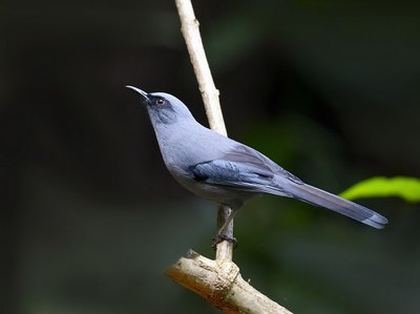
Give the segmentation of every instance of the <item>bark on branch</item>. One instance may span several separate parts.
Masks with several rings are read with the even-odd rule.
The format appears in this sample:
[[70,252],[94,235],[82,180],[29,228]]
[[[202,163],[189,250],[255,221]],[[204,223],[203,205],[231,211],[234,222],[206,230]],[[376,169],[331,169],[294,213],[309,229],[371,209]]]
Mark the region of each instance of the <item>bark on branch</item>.
[[206,56],[199,29],[199,23],[195,16],[192,5],[191,0],[175,0],[181,22],[181,31],[185,40],[192,64],[203,100],[210,127],[216,131],[226,136],[227,133],[225,125],[219,100],[219,92],[214,83]]
[[[181,31],[185,40],[190,57],[191,62],[194,70],[202,97],[207,117],[209,121],[210,128],[227,137],[227,133],[219,100],[219,92],[216,87],[209,67],[199,29],[199,23],[195,16],[191,0],[175,0],[181,23]],[[226,241],[222,241],[217,246],[216,251],[216,255],[218,259],[232,260],[233,243]],[[218,229],[222,226],[227,219],[231,210],[222,205],[219,209],[218,220]],[[227,228],[227,233],[233,237],[233,219]]]
[[[293,314],[255,289],[241,277],[239,267],[232,260],[233,244],[227,241],[221,241],[216,248],[216,260],[211,260],[191,250],[185,257],[181,257],[178,261],[167,269],[166,273],[171,279],[203,297],[214,306],[221,309],[226,313],[268,313]],[[199,29],[199,23],[195,16],[192,5],[191,0],[175,0],[181,22],[181,30],[185,40],[203,100],[210,127],[223,135],[227,135],[219,99],[219,92],[215,86],[207,60]],[[218,214],[218,227],[223,225],[230,213],[231,209],[225,206],[220,206]],[[233,237],[233,220],[227,228],[227,233]]]
[[291,314],[291,312],[273,301],[258,291],[242,278],[240,274],[239,269],[233,262],[213,260],[206,258],[191,250],[186,256],[179,259],[177,263],[171,266],[166,272],[168,276],[178,283],[200,295],[214,306],[222,310],[226,313],[260,313],[269,314],[273,313],[282,314]]

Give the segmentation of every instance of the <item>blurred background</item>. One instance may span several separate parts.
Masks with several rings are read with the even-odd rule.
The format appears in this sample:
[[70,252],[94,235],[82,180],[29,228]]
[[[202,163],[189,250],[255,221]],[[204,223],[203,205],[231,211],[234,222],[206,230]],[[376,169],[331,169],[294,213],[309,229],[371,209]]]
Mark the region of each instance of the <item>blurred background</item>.
[[[137,96],[123,86],[131,84],[149,91],[165,91],[181,97],[201,123],[208,125],[182,36],[173,1],[95,1],[5,1],[0,4],[0,131],[1,216],[0,221],[0,314],[57,314],[216,313],[207,303],[164,277],[164,270],[191,247],[207,256],[214,256],[209,243],[215,232],[215,205],[190,195],[173,180],[164,167],[148,117]],[[413,2],[307,0],[239,1],[194,1],[210,63],[221,98],[229,136],[253,146],[307,182],[337,194],[360,180],[374,176],[420,176],[420,90],[420,4]],[[391,224],[380,232],[331,212],[291,200],[261,196],[249,202],[237,217],[235,231],[239,243],[234,258],[244,276],[258,289],[296,313],[420,313],[420,207],[396,198],[368,199],[359,201],[387,216]]]

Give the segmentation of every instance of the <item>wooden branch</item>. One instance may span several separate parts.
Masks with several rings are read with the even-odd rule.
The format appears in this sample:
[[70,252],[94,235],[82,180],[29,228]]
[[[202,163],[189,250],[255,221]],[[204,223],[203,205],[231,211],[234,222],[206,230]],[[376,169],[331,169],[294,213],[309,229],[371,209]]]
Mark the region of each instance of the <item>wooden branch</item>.
[[[227,133],[219,100],[219,92],[215,86],[206,56],[199,29],[199,23],[195,16],[191,0],[175,0],[181,23],[181,31],[185,40],[190,57],[202,97],[207,117],[209,121],[210,128],[227,137]],[[232,260],[233,244],[227,241],[223,241],[217,244],[216,251],[216,259]],[[225,205],[219,208],[217,227],[220,228],[228,218],[230,211]],[[233,220],[228,226],[227,231],[233,236]]]
[[232,262],[221,262],[217,260],[211,260],[200,255],[194,251],[190,250],[185,257],[180,258],[177,263],[173,265],[167,270],[166,274],[178,283],[198,294],[216,307],[224,311],[224,313],[237,313],[292,314],[290,311],[276,303],[258,291],[242,278],[239,272],[239,268]]
[[181,31],[185,40],[190,57],[202,96],[210,127],[221,134],[226,136],[227,133],[225,125],[219,100],[219,92],[215,86],[206,56],[199,29],[199,23],[195,16],[191,1],[189,0],[175,0],[181,22]]
[[[255,289],[241,277],[239,267],[232,260],[233,244],[227,241],[221,241],[216,248],[216,260],[211,260],[191,251],[167,269],[166,274],[173,280],[201,296],[213,305],[227,313],[266,313],[293,314]],[[181,22],[181,30],[187,46],[203,100],[210,127],[223,135],[227,135],[219,99],[219,92],[215,86],[207,60],[199,29],[199,23],[195,16],[192,5],[190,0],[175,0]],[[217,222],[218,228],[223,225],[232,210],[228,206],[221,205],[219,209]],[[226,234],[233,237],[233,219],[226,229]]]

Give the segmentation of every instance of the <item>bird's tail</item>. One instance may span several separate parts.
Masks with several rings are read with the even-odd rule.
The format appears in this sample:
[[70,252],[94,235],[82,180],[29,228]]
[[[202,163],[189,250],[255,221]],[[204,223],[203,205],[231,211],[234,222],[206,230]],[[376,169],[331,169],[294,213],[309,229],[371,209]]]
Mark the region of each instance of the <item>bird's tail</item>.
[[377,229],[382,229],[388,223],[388,219],[372,210],[328,192],[322,190],[307,184],[301,184],[289,183],[287,189],[287,193],[292,197],[314,205],[327,208]]

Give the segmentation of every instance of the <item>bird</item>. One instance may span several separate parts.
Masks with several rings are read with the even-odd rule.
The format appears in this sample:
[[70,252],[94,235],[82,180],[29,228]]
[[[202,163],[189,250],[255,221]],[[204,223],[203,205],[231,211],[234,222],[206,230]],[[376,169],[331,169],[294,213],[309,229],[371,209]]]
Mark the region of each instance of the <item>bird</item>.
[[226,240],[224,233],[226,227],[240,207],[249,199],[257,195],[266,194],[291,198],[331,210],[376,229],[383,229],[388,222],[387,218],[368,208],[308,184],[299,178],[283,168],[260,152],[246,145],[218,133],[202,125],[195,119],[186,105],[176,97],[164,92],[153,92],[149,93],[130,85],[125,86],[140,94],[140,102],[146,106],[157,140],[164,163],[175,180],[188,190],[201,197],[232,208],[231,213],[225,223],[218,231],[216,237],[219,241]]

